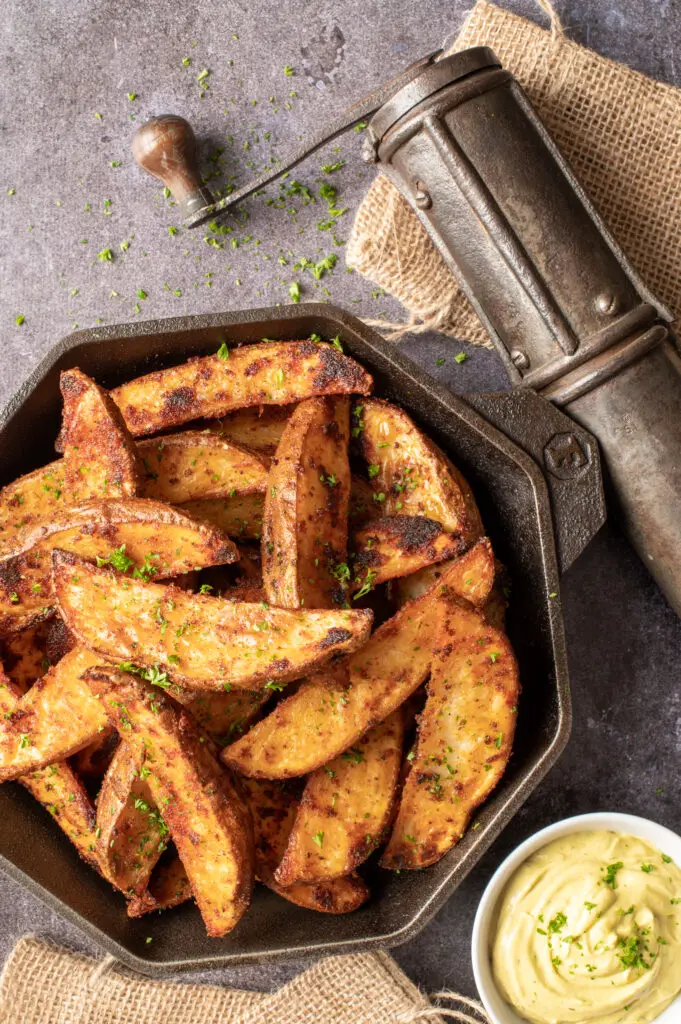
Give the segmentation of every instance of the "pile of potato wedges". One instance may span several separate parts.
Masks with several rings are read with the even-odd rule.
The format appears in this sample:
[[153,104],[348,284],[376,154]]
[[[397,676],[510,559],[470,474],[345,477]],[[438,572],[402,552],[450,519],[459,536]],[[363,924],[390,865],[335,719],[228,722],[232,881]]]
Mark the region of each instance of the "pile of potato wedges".
[[248,908],[255,879],[294,904],[326,913],[351,912],[371,896],[358,868],[378,851],[384,869],[419,869],[435,863],[462,837],[474,811],[499,781],[511,754],[519,691],[517,664],[503,629],[504,600],[492,551],[469,486],[449,460],[401,408],[372,396],[372,378],[341,346],[312,336],[309,340],[242,345],[144,376],[108,392],[76,368],[62,373],[63,419],[55,460],[0,490],[0,781],[18,780],[53,817],[86,862],[121,892],[133,917],[195,899],[211,937],[228,934]]

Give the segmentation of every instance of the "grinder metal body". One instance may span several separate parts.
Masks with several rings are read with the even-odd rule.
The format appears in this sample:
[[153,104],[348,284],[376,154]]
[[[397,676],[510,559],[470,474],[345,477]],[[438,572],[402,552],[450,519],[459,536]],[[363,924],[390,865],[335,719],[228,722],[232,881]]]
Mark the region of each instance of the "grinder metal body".
[[[488,47],[476,47],[439,60],[427,59],[347,113],[291,161],[216,204],[195,173],[187,171],[193,140],[189,126],[179,118],[160,118],[140,129],[133,146],[139,163],[169,185],[184,204],[187,224],[197,224],[227,209],[358,120],[373,112],[363,143],[363,158],[376,163],[408,200],[490,334],[516,387],[535,390],[596,436],[614,489],[614,498],[631,541],[677,613],[681,615],[681,355],[669,327],[671,315],[646,289],[594,208],[517,82]],[[588,457],[567,431],[562,446],[544,454],[554,475],[575,478]]]

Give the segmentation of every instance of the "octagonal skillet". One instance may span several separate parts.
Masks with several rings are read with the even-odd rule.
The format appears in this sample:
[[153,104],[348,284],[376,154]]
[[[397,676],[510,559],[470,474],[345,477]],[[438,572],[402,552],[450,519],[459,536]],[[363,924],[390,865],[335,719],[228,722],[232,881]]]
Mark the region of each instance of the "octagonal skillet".
[[325,303],[300,306],[171,319],[81,331],[62,340],[34,371],[0,416],[0,485],[51,460],[60,419],[59,371],[76,365],[106,387],[194,356],[214,352],[223,339],[237,343],[303,338],[314,332],[329,337],[339,335],[344,348],[374,374],[376,395],[397,401],[440,445],[470,480],[496,553],[509,570],[513,584],[507,629],[518,657],[523,688],[513,757],[501,784],[477,814],[475,826],[439,863],[423,871],[395,873],[381,870],[372,859],[364,869],[373,897],[355,913],[343,916],[321,915],[292,905],[259,886],[250,909],[233,933],[221,940],[208,939],[198,911],[191,904],[140,920],[127,919],[121,896],[84,864],[42,808],[17,783],[0,786],[0,865],[10,875],[89,934],[102,947],[133,969],[156,976],[179,971],[395,946],[415,936],[469,872],[561,754],[570,734],[571,709],[558,579],[601,526],[605,513],[597,447],[592,436],[530,390],[458,398],[417,368],[394,347],[345,311]]

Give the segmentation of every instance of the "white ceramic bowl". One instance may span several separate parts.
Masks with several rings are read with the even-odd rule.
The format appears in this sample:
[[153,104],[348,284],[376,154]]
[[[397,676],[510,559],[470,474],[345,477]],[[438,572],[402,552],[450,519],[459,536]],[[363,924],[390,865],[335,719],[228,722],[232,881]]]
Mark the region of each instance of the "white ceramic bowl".
[[[643,838],[681,865],[681,837],[665,827],[642,817],[613,812],[598,812],[568,818],[547,827],[529,838],[514,850],[501,864],[486,887],[477,910],[472,935],[472,958],[475,981],[482,1001],[493,1024],[527,1024],[526,1018],[519,1016],[501,996],[495,983],[491,966],[490,947],[496,907],[506,885],[519,866],[531,855],[549,842],[574,832],[606,830]],[[681,1017],[681,995],[656,1019],[655,1024],[678,1024]]]

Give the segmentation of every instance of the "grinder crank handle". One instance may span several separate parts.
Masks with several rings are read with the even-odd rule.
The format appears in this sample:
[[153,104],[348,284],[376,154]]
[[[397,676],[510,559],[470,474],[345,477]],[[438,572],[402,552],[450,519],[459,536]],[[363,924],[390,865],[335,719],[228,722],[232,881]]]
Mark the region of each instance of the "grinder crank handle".
[[181,219],[184,227],[194,227],[232,208],[245,198],[278,178],[329,142],[372,115],[395,91],[407,86],[422,70],[436,59],[442,51],[437,50],[414,63],[390,81],[382,85],[336,117],[275,169],[264,172],[222,200],[216,201],[208,188],[203,185],[198,167],[196,139],[190,123],[178,115],[162,115],[151,119],[140,127],[134,135],[132,146],[134,158],[141,168],[164,183],[180,206]]

